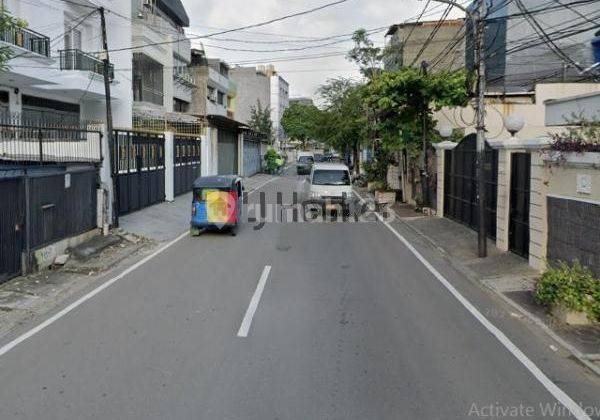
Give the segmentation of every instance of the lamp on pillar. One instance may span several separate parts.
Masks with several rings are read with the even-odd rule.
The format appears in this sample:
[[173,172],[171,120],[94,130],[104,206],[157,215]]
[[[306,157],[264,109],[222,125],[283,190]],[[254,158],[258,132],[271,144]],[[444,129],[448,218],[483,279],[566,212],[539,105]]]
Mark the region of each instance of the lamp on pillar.
[[444,140],[448,140],[452,135],[453,132],[453,128],[448,124],[440,124],[438,127],[438,132],[443,139],[444,137]]
[[504,118],[504,125],[506,129],[511,135],[514,138],[517,133],[522,130],[525,124],[523,117],[515,114],[512,114]]

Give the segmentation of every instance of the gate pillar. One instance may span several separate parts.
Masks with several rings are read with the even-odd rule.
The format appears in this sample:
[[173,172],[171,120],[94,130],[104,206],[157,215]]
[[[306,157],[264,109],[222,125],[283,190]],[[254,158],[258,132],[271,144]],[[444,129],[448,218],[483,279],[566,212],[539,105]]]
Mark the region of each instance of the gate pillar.
[[165,167],[165,200],[170,202],[174,201],[175,196],[174,185],[174,172],[175,162],[174,149],[175,151],[174,142],[174,133],[167,131],[164,133],[165,159],[164,163]]

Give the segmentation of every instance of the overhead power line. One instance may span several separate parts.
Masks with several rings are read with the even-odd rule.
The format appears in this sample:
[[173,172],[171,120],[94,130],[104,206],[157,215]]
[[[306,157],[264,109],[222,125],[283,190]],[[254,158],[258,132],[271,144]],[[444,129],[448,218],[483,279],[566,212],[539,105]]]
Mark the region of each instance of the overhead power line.
[[[299,12],[294,13],[271,19],[257,23],[207,34],[186,38],[190,40],[210,38],[211,37],[244,30],[268,25],[277,22],[300,16],[309,14],[337,5],[347,2],[348,0],[339,0]],[[181,38],[176,40],[164,41],[120,48],[111,49],[107,52],[116,52],[137,49],[152,46],[165,45],[180,42],[183,40]]]

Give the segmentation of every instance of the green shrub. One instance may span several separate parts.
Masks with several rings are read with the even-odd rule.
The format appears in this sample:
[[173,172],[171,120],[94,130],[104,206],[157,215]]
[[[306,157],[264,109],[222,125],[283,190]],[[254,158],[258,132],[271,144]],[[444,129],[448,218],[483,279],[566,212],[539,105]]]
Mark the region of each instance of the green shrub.
[[266,153],[264,158],[265,158],[266,173],[273,174],[277,171],[279,164],[278,166],[277,160],[279,157],[278,153],[273,148],[269,148]]
[[580,263],[576,261],[572,266],[560,261],[557,267],[550,268],[544,273],[538,282],[536,287],[535,296],[536,301],[541,304],[547,306],[562,306],[570,310],[586,312],[589,318],[593,320],[600,321],[600,281],[594,277],[593,273],[589,269],[582,267]]

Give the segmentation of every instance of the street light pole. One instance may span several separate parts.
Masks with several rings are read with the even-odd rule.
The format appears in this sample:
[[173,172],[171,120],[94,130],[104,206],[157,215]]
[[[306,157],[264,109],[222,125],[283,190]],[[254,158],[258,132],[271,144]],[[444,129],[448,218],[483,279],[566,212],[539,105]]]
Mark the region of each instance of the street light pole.
[[434,1],[447,4],[458,8],[463,11],[472,22],[475,33],[475,43],[474,47],[475,57],[475,64],[477,71],[476,125],[477,136],[476,155],[476,173],[478,189],[477,197],[478,203],[478,255],[482,258],[487,256],[487,234],[486,230],[487,226],[485,202],[486,202],[486,181],[484,176],[485,154],[485,96],[486,84],[484,48],[485,38],[485,18],[487,11],[487,0],[477,0],[477,5],[476,10],[472,11],[452,0],[434,0]]

